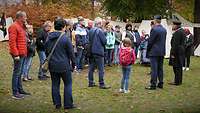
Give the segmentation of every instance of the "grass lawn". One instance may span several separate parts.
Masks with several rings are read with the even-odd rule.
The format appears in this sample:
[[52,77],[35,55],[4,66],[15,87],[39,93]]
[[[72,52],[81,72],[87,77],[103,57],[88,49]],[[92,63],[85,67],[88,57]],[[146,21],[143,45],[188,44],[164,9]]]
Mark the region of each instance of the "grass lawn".
[[[192,57],[191,64],[191,70],[187,72],[184,72],[183,79],[183,85],[179,86],[171,86],[167,84],[167,83],[172,81],[174,76],[173,74],[172,67],[168,67],[168,60],[165,60],[164,71],[164,82],[165,82],[163,90],[159,89],[154,91],[149,91],[144,88],[149,82],[150,77],[146,74],[150,71],[149,67],[141,66],[137,64],[133,66],[130,81],[130,85],[129,87],[131,92],[127,94],[122,94],[118,92],[120,86],[121,74],[121,68],[117,66],[106,68],[105,73],[105,82],[113,88],[107,90],[99,89],[98,87],[94,88],[87,88],[87,70],[85,69],[81,74],[73,73],[73,92],[74,102],[82,109],[78,110],[70,110],[69,113],[199,113],[200,111],[200,58],[196,57]],[[7,44],[0,42],[0,113],[61,113],[65,110],[56,110],[52,104],[51,93],[51,83],[50,79],[46,81],[41,81],[37,80],[38,64],[39,62],[37,54],[34,58],[33,64],[29,74],[34,78],[34,81],[28,82],[23,82],[24,89],[32,94],[31,96],[27,96],[22,100],[15,100],[11,98],[11,89],[12,67],[12,60],[8,52]],[[60,88],[62,88],[61,93],[63,96],[63,83]],[[98,77],[96,72],[95,77],[96,81],[98,81]]]

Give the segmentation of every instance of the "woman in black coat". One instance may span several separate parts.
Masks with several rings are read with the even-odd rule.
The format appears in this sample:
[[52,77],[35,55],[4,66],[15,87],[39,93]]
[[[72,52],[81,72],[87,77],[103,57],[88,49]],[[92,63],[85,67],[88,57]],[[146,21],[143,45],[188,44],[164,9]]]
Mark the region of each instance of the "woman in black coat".
[[183,66],[183,70],[189,71],[187,70],[189,70],[190,62],[190,57],[192,53],[193,38],[193,36],[190,32],[189,29],[184,29],[185,33],[186,33],[185,48],[185,56]]

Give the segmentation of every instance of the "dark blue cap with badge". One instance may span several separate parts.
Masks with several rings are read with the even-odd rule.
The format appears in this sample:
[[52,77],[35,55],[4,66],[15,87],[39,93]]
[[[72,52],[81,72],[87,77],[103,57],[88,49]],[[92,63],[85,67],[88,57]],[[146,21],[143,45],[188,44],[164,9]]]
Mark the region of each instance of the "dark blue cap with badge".
[[155,19],[161,20],[161,15],[155,15],[154,18]]

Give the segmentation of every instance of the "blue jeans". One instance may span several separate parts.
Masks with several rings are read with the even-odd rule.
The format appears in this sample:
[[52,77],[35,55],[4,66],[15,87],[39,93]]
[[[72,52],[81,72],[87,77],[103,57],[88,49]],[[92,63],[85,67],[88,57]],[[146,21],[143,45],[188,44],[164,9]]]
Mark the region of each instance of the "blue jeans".
[[119,45],[115,45],[114,50],[114,64],[119,64]]
[[14,64],[14,66],[12,78],[12,87],[13,95],[15,95],[21,91],[23,91],[21,79],[22,71],[23,71],[24,57],[20,57],[20,59],[18,60],[14,60],[13,58]]
[[84,57],[83,50],[82,48],[77,48],[77,54],[76,61],[77,69],[82,69],[83,65],[83,64],[84,60],[83,62]]
[[154,56],[150,57],[151,72],[151,78],[150,82],[152,87],[156,87],[157,83],[157,78],[159,80],[159,84],[162,85],[163,83],[163,61],[164,57],[162,56]]
[[64,85],[64,107],[68,107],[69,108],[73,106],[72,88],[72,75],[70,71],[66,71],[68,72],[60,72],[62,73],[54,72],[50,72],[51,76],[52,84],[52,94],[53,104],[56,105],[61,105],[60,87],[60,79],[62,78]]
[[130,65],[128,66],[122,66],[122,70],[123,76],[121,82],[121,89],[123,89],[128,90],[129,80],[130,73],[131,71],[131,67],[133,66]]
[[23,68],[23,73],[22,74],[24,78],[27,78],[29,75],[29,71],[31,67],[32,63],[33,56],[32,58],[32,56],[29,56],[25,57]]
[[106,59],[107,62],[106,63],[110,65],[111,65],[112,61],[112,55],[113,49],[106,49],[106,51],[107,55],[105,56],[107,56]]
[[89,74],[88,72],[89,85],[92,84],[94,84],[94,79],[93,75],[95,68],[95,66],[97,66],[99,74],[99,82],[100,86],[104,86],[104,57],[94,55],[92,59],[91,57],[89,60]]
[[147,57],[147,49],[143,49],[143,51],[142,49],[140,54],[142,55],[140,56],[141,60],[140,58],[141,63],[150,63],[150,59],[148,58]]
[[40,59],[40,64],[38,76],[43,76],[47,73],[41,69],[43,68],[41,67],[44,62],[46,58],[46,56],[45,51],[38,51],[39,61]]

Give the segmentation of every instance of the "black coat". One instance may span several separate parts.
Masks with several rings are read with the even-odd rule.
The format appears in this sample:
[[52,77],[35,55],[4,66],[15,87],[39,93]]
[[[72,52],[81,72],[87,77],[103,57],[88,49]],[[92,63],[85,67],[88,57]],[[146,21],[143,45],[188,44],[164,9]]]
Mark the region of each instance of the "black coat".
[[27,34],[27,49],[28,53],[27,51],[27,56],[33,56],[31,57],[35,56],[35,52],[36,44],[34,43],[36,43],[32,36],[32,35]]
[[37,32],[36,44],[36,47],[37,51],[45,51],[45,47],[44,46],[48,36],[48,32],[47,32],[42,28],[38,30],[40,31]]
[[192,47],[194,40],[193,41],[193,36],[194,35],[190,34],[186,37],[185,44],[185,56],[191,56],[192,52]]
[[[175,67],[182,67],[183,63],[183,60],[185,52],[185,42],[186,36],[184,30],[181,28],[179,28],[179,29],[175,31],[172,35],[171,43],[170,58],[170,60],[169,64],[174,66]],[[171,56],[173,56],[176,58],[172,58]]]

